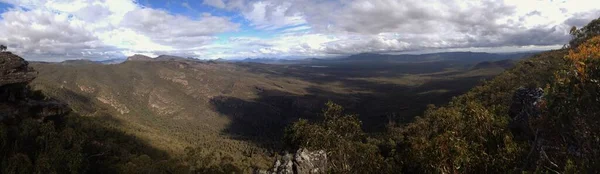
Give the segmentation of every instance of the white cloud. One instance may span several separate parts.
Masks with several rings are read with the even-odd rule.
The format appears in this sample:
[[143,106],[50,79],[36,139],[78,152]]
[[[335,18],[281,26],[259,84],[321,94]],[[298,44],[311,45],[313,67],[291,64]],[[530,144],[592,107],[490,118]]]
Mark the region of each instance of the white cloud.
[[302,25],[306,23],[304,16],[298,13],[291,13],[293,9],[291,8],[295,2],[283,0],[279,1],[273,0],[253,1],[245,0],[204,0],[203,4],[204,4],[219,8],[238,12],[246,19],[250,22],[252,27],[262,30],[272,30],[285,27]]
[[254,26],[258,29],[262,29],[271,30],[280,28],[288,26],[292,26],[301,25],[306,23],[302,16],[298,15],[291,15],[286,13],[290,5],[288,4],[271,4],[273,3],[259,1],[253,4],[251,8],[246,11],[242,12],[247,19],[251,21],[253,26]]
[[127,13],[121,23],[121,26],[128,27],[135,31],[150,37],[154,42],[179,48],[184,47],[190,47],[207,44],[205,43],[213,38],[212,35],[225,32],[238,30],[239,24],[231,23],[227,18],[212,16],[209,14],[204,14],[199,20],[193,20],[187,17],[178,15],[171,15],[164,11],[146,8],[131,11]]
[[[299,57],[342,55],[369,52],[394,53],[403,51],[476,49],[480,48],[529,49],[556,47],[567,42],[569,38],[567,31],[572,25],[580,26],[600,16],[600,0],[572,0],[566,1],[534,0],[488,0],[474,1],[452,0],[280,0],[203,0],[203,4],[214,7],[207,11],[188,16],[184,16],[163,10],[144,7],[129,0],[0,0],[18,7],[4,12],[0,21],[0,43],[9,43],[10,49],[30,58],[99,58],[137,53],[154,54],[173,54],[207,58],[282,57]],[[219,38],[218,33],[242,31],[250,28],[258,30],[260,37],[243,37]],[[215,16],[216,12],[236,13],[230,17]],[[241,19],[246,26],[231,21]]]
[[226,7],[224,2],[221,0],[204,0],[203,3],[204,4],[219,8],[224,8]]
[[[237,9],[255,26],[259,29],[288,26],[278,21],[293,17],[300,19],[300,27],[309,27],[312,32],[307,32],[299,28],[300,34],[293,37],[302,38],[319,34],[332,39],[322,43],[319,47],[301,47],[308,41],[289,39],[284,33],[298,33],[294,27],[283,30],[284,35],[269,39],[273,46],[255,49],[254,52],[261,52],[268,55],[298,53],[312,53],[317,52],[321,55],[334,54],[351,54],[365,52],[392,52],[437,49],[508,47],[514,48],[551,47],[555,48],[567,42],[569,38],[567,31],[571,25],[583,25],[593,19],[600,17],[600,1],[594,0],[552,1],[526,0],[491,0],[473,1],[451,0],[423,0],[419,1],[399,0],[336,0],[332,1],[310,0],[263,0],[259,1],[246,1],[253,9],[243,8]],[[275,13],[280,15],[264,15]]]
[[[230,22],[228,18],[213,16],[206,13],[197,18],[193,19],[186,16],[174,15],[162,10],[141,7],[132,1],[120,0],[73,0],[39,1],[29,0],[17,1],[10,0],[5,2],[17,6],[2,14],[3,18],[0,22],[0,42],[9,45],[9,50],[15,51],[27,58],[37,60],[57,60],[83,58],[100,59],[110,57],[118,57],[135,52],[180,52],[205,45],[215,39],[214,35],[222,32],[235,31],[240,25]],[[32,10],[24,10],[20,8],[26,8]]]
[[109,48],[96,38],[93,32],[89,31],[85,28],[85,22],[75,19],[64,14],[40,10],[33,10],[27,11],[20,9],[11,9],[1,15],[3,20],[0,23],[0,42],[9,45],[9,50],[21,54],[30,54],[40,56],[46,55],[45,57],[49,56],[82,54],[80,52],[101,52]]

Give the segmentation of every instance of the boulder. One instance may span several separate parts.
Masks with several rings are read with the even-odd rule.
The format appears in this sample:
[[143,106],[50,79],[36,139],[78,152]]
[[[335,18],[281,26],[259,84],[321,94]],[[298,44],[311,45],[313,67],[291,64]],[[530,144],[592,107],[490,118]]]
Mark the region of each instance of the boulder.
[[280,157],[276,160],[272,170],[273,171],[272,174],[294,174],[294,159],[292,155],[288,153],[286,153],[286,154]]
[[327,173],[327,156],[326,152],[322,150],[316,151],[310,151],[306,149],[302,148],[297,150],[295,154],[291,154],[287,153],[276,160],[274,165],[269,173],[276,174],[312,174]]
[[531,119],[535,118],[539,118],[541,113],[539,105],[542,103],[544,93],[543,89],[539,88],[526,88],[522,87],[517,90],[513,96],[512,103],[509,110],[509,115],[511,118],[509,125],[509,127],[515,138],[522,140],[532,140],[535,136],[529,125]]
[[326,172],[327,162],[327,157],[326,152],[322,150],[316,151],[311,152],[306,149],[299,149],[294,156],[294,161],[296,172],[296,173],[301,174],[309,174],[324,173]]

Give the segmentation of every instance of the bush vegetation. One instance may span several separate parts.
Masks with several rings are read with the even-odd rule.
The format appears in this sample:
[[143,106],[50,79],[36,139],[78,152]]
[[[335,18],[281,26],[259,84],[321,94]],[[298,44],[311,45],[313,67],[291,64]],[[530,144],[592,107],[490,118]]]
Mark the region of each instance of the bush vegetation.
[[342,106],[335,104],[331,101],[327,103],[322,115],[324,120],[318,123],[311,123],[303,119],[295,123],[288,128],[286,132],[286,138],[288,146],[295,150],[299,147],[303,147],[314,150],[325,150],[327,153],[331,172],[336,173],[367,173],[375,171],[379,171],[382,169],[383,159],[374,143],[370,143],[369,139],[363,131],[361,125],[361,121],[354,115],[348,115],[344,114]]
[[[29,117],[19,103],[24,103],[38,100],[47,100],[48,98],[38,91],[34,92],[24,86],[16,86],[14,90],[26,95],[24,100],[11,103],[0,103],[3,111],[12,111],[22,113],[19,118],[11,119],[3,119],[0,123],[0,173],[10,174],[15,173],[247,173],[231,163],[232,158],[227,156],[217,154],[213,151],[208,152],[190,148],[185,155],[178,156],[172,156],[168,153],[153,147],[143,140],[135,136],[126,133],[118,128],[119,121],[108,115],[91,117],[80,116],[74,113],[54,115],[46,119],[42,119]],[[51,113],[51,109],[39,108],[45,112]]]

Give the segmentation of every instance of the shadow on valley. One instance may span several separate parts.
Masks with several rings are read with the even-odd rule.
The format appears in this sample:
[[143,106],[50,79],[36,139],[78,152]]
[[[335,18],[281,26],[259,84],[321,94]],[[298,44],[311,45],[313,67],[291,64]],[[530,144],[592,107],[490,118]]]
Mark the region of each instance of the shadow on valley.
[[335,80],[341,77],[352,78],[396,77],[407,74],[423,74],[441,72],[450,69],[457,69],[464,70],[468,68],[471,64],[463,62],[441,61],[434,62],[416,62],[412,63],[382,62],[334,62],[309,64],[287,65],[276,65],[252,63],[239,64],[240,66],[247,67],[252,72],[261,74],[265,74],[273,76],[282,76],[298,78],[316,83],[325,83],[330,81],[328,80]]
[[234,97],[222,96],[212,98],[210,102],[216,111],[228,117],[232,121],[223,132],[232,135],[235,139],[249,140],[264,147],[273,148],[279,144],[278,140],[282,137],[284,128],[290,123],[295,121],[299,118],[304,118],[312,120],[320,119],[317,114],[326,99],[314,96],[299,96],[280,91],[272,90],[265,90],[259,93],[260,97],[252,101],[248,101]]
[[[464,93],[490,76],[479,76],[449,77],[468,71],[454,72],[445,72],[445,69],[453,67],[435,63],[428,67],[411,67],[407,66],[402,70],[391,67],[387,69],[368,69],[369,65],[346,67],[342,69],[329,69],[294,66],[271,66],[244,64],[256,73],[262,73],[274,78],[289,78],[300,79],[318,84],[324,84],[333,82],[341,83],[344,88],[360,92],[350,92],[342,93],[334,91],[326,86],[311,86],[304,89],[305,94],[300,95],[287,92],[282,89],[264,89],[256,86],[258,97],[253,100],[248,100],[227,96],[214,97],[210,102],[216,111],[228,117],[232,121],[224,132],[237,138],[251,141],[268,148],[279,147],[278,143],[284,133],[287,126],[301,118],[311,121],[318,121],[322,119],[321,112],[327,101],[332,101],[343,106],[348,113],[358,114],[365,130],[372,133],[384,131],[387,125],[397,123],[401,124],[410,122],[416,116],[422,114],[428,104],[440,105],[446,103],[454,96]],[[401,77],[407,75],[419,75],[425,73],[447,73],[445,77],[429,80],[417,85],[403,85],[397,83],[381,82],[370,79],[377,77]],[[359,79],[355,77],[368,77],[365,79]]]

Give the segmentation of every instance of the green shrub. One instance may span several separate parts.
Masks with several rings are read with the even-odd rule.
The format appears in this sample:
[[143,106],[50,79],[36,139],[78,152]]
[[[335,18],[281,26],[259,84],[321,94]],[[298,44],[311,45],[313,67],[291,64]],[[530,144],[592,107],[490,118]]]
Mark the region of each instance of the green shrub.
[[383,167],[383,159],[377,146],[368,139],[361,127],[361,123],[357,116],[344,114],[342,106],[336,104],[332,102],[328,102],[323,112],[323,121],[316,123],[310,123],[306,120],[300,120],[287,129],[286,136],[287,144],[295,148],[303,147],[313,150],[325,150],[328,156],[330,171],[334,173],[380,173]]

